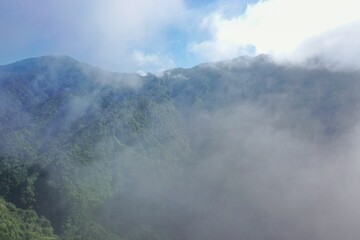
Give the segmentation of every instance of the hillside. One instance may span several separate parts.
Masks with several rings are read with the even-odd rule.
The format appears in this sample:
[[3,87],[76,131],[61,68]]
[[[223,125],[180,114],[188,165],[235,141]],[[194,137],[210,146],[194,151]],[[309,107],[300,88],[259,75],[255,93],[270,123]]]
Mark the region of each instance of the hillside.
[[[109,72],[78,61],[66,56],[47,56],[22,60],[12,64],[0,66],[0,182],[1,207],[0,218],[19,219],[12,227],[22,229],[22,212],[31,212],[36,234],[42,231],[44,239],[55,239],[51,228],[62,239],[124,239],[128,240],[153,239],[304,239],[340,239],[341,232],[348,232],[351,240],[359,231],[359,215],[347,208],[360,199],[350,191],[357,187],[358,173],[356,142],[358,131],[360,99],[360,73],[355,71],[349,72],[274,63],[269,57],[263,55],[253,58],[239,58],[223,62],[203,64],[189,69],[172,69],[156,75],[150,73],[145,76]],[[335,219],[337,210],[344,213]]]

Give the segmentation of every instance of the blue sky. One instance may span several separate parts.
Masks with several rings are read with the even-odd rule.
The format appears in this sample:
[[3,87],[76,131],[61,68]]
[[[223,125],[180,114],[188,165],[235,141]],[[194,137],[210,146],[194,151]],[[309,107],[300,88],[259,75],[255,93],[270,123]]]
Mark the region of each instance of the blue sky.
[[299,61],[315,55],[323,55],[329,59],[335,57],[325,54],[335,51],[337,56],[331,61],[347,65],[360,55],[359,38],[359,19],[355,0],[330,1],[322,0],[155,0],[64,0],[60,1],[50,0],[0,0],[0,64],[5,64],[24,58],[52,54],[68,55],[82,61],[114,71],[137,72],[155,72],[174,67],[189,67],[207,61],[216,61],[234,58],[243,55],[253,55],[264,53],[272,55],[278,59],[295,60]]

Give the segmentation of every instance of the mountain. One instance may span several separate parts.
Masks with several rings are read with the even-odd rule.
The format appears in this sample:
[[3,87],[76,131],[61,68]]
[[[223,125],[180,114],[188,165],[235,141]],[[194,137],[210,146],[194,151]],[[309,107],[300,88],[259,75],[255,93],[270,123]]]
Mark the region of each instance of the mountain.
[[[8,239],[42,239],[57,238],[52,232],[62,239],[196,239],[301,239],[305,236],[311,239],[340,239],[339,233],[347,231],[350,237],[360,235],[356,212],[348,211],[348,206],[356,206],[359,197],[354,195],[344,198],[338,196],[348,196],[357,183],[356,146],[359,119],[360,89],[359,71],[335,71],[327,68],[279,64],[266,55],[255,57],[243,57],[223,62],[202,64],[189,69],[171,69],[156,75],[149,73],[145,76],[105,71],[65,56],[46,56],[27,59],[0,67],[0,195],[5,199],[1,201],[0,216],[10,220],[1,226],[0,236]],[[8,209],[23,216],[21,212],[31,212],[34,223],[24,223],[23,217],[11,216]],[[18,232],[28,224],[44,234]],[[336,210],[344,213],[335,219]],[[335,184],[333,178],[340,179]]]

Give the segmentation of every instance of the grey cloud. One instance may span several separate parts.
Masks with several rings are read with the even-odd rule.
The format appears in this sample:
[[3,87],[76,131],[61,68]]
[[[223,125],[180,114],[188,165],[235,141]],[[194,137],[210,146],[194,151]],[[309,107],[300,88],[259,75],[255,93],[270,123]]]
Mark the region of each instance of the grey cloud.
[[338,27],[332,30],[314,37],[302,43],[289,58],[294,62],[303,64],[309,67],[325,67],[334,71],[342,71],[347,70],[352,71],[360,69],[359,59],[360,53],[360,45],[358,41],[360,37],[360,22],[355,22],[350,24]]

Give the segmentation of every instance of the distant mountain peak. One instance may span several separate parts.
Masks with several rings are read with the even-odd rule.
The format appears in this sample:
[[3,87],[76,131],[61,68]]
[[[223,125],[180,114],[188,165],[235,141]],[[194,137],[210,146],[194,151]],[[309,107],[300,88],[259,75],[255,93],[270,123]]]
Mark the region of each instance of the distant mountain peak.
[[4,71],[15,72],[31,72],[39,70],[43,71],[51,68],[56,69],[60,67],[63,68],[76,67],[80,65],[81,63],[75,59],[71,57],[64,55],[46,55],[44,56],[27,58],[10,64],[0,66],[0,70]]
[[44,56],[33,57],[27,58],[17,61],[13,63],[7,64],[5,65],[23,64],[35,63],[50,62],[78,62],[77,60],[69,56],[65,55],[42,55]]
[[67,55],[45,55],[40,57],[28,58],[35,61],[42,61],[59,62],[66,62],[79,63],[79,61]]

